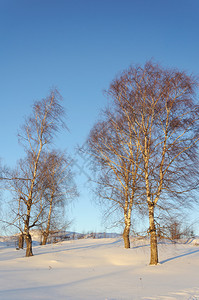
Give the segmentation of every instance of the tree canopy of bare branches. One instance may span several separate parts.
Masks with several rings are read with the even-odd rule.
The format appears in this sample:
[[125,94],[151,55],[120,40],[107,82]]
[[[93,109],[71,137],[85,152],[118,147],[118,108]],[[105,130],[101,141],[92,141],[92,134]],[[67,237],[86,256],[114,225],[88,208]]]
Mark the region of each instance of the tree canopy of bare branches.
[[[42,190],[42,174],[40,166],[43,158],[43,154],[50,146],[56,133],[60,128],[65,126],[63,120],[64,114],[64,110],[61,104],[61,96],[57,90],[53,90],[47,97],[34,103],[32,113],[26,120],[19,133],[19,141],[23,146],[26,153],[26,157],[20,161],[14,175],[12,185],[18,196],[18,212],[15,221],[22,221],[24,228],[23,232],[24,232],[26,244],[26,256],[33,256],[32,247],[32,241],[30,233],[30,229],[37,225],[43,209],[42,201],[44,190]],[[39,209],[32,211],[33,206],[39,207]],[[20,178],[24,178],[24,180],[20,180]]]
[[42,200],[42,206],[41,223],[40,227],[42,232],[42,245],[46,244],[49,234],[54,231],[59,229],[60,224],[60,218],[62,221],[62,227],[65,225],[63,221],[65,212],[65,208],[68,203],[78,196],[77,188],[74,179],[74,175],[72,171],[72,159],[66,156],[66,154],[56,150],[52,150],[51,152],[45,152],[42,157],[42,161],[40,164],[40,168],[42,176],[41,181],[41,190],[43,191]]
[[139,202],[138,196],[139,170],[138,166],[140,161],[139,148],[134,143],[132,139],[132,130],[128,123],[124,119],[107,109],[104,113],[104,122],[98,122],[91,131],[88,141],[88,149],[93,159],[93,163],[99,167],[99,175],[97,179],[98,188],[97,189],[97,194],[100,199],[103,199],[103,203],[108,204],[108,209],[109,213],[120,210],[122,212],[124,227],[123,236],[125,248],[130,248],[130,241],[129,237],[131,224],[131,216],[133,207]]
[[[174,69],[166,69],[152,62],[148,62],[143,66],[133,66],[124,72],[112,82],[107,93],[111,99],[112,113],[115,117],[110,116],[110,120],[117,120],[118,131],[123,138],[113,144],[111,140],[112,153],[118,158],[122,158],[120,163],[116,163],[112,158],[107,160],[113,162],[118,168],[117,172],[122,170],[132,176],[136,175],[139,179],[136,183],[136,190],[148,210],[149,222],[149,229],[151,248],[151,255],[150,264],[158,264],[157,236],[155,218],[155,208],[167,209],[180,204],[184,207],[194,201],[193,192],[198,186],[198,159],[199,121],[198,117],[199,109],[196,96],[198,84],[197,80],[193,76]],[[98,158],[99,169],[103,164],[110,152],[109,140],[112,139],[112,132],[105,132],[98,125],[91,134],[91,141],[89,146],[94,152],[95,158],[100,151],[101,162]],[[126,151],[127,156],[129,156],[128,161],[125,165],[121,163],[125,157],[123,154],[118,156],[118,147]],[[112,170],[112,166],[108,165],[107,174],[111,174],[108,169]],[[104,172],[102,174],[103,180],[105,180]],[[126,186],[131,187],[128,182]]]

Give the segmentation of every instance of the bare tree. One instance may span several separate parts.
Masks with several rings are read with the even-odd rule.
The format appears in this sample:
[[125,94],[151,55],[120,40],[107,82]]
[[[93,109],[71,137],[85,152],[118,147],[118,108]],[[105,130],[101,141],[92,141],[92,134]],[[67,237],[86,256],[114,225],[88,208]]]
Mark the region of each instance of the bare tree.
[[20,177],[28,180],[18,180],[17,184],[15,180],[15,184],[19,187],[18,191],[21,203],[25,206],[25,211],[22,218],[24,226],[24,233],[26,244],[26,256],[33,256],[32,247],[32,241],[30,233],[30,229],[37,224],[42,211],[42,207],[36,215],[33,215],[32,209],[34,205],[39,204],[42,197],[39,189],[40,183],[39,178],[41,174],[39,167],[42,158],[42,154],[52,142],[55,134],[64,124],[62,120],[64,113],[63,107],[60,104],[61,97],[57,90],[53,90],[49,96],[39,101],[34,103],[31,116],[27,118],[19,134],[19,140],[22,144],[26,153],[26,157],[25,162],[27,165],[24,165],[22,160],[20,171]]
[[66,205],[76,197],[78,197],[77,188],[74,182],[74,175],[72,172],[72,160],[63,153],[53,150],[54,151],[44,153],[40,167],[42,176],[41,180],[43,195],[43,209],[41,217],[42,242],[42,246],[46,244],[49,234],[55,230],[60,225],[59,223],[60,221],[58,217],[61,212],[62,218],[62,226],[66,224],[63,222],[65,210]]
[[190,218],[190,214],[186,211],[179,213],[179,211],[171,215],[166,214],[163,219],[161,223],[157,222],[157,229],[160,233],[160,237],[163,238],[169,239],[174,242],[176,242],[176,240],[187,238],[193,238],[194,236],[193,226],[194,224],[194,220]]
[[139,165],[142,171],[142,180],[145,185],[145,203],[148,208],[149,220],[149,228],[151,248],[151,255],[150,264],[154,265],[158,263],[157,235],[155,220],[155,208],[163,209],[178,205],[186,206],[193,201],[194,191],[198,185],[198,148],[197,146],[199,137],[198,130],[198,115],[199,109],[195,102],[195,92],[198,85],[194,77],[183,72],[173,69],[165,69],[151,62],[147,62],[144,67],[141,66],[131,67],[120,76],[113,81],[108,92],[118,110],[130,124],[134,134],[134,138],[142,158],[142,164]]
[[[19,237],[19,242],[18,247],[19,249],[23,248],[25,233],[24,226],[25,228],[25,221],[27,217],[27,200],[29,196],[32,178],[33,174],[32,171],[34,167],[34,161],[31,156],[27,155],[24,159],[20,159],[17,164],[16,169],[11,172],[7,177],[10,177],[9,184],[10,189],[13,195],[13,199],[9,203],[9,209],[11,214],[10,221],[6,221],[7,224],[15,226],[21,233]],[[43,210],[43,196],[44,192],[42,189],[41,181],[43,175],[40,170],[38,165],[37,171],[37,175],[32,189],[31,208],[31,213],[29,221],[29,229],[33,228],[38,224],[41,214]],[[41,160],[39,164],[40,166]]]
[[[19,173],[15,171],[11,171],[9,168],[4,166],[1,171],[1,175],[0,179],[3,184],[3,189],[11,191],[15,191],[13,200],[9,203],[8,201],[8,213],[3,213],[1,217],[0,221],[3,225],[3,227],[4,231],[7,227],[11,226],[15,226],[21,233],[19,237],[19,240],[18,249],[22,249],[23,248],[24,240],[23,229],[21,225],[21,220],[19,216],[22,218],[22,209],[20,191],[19,184],[20,182],[25,180],[26,181],[28,179],[21,178],[19,177]],[[15,216],[14,218],[13,220],[13,216]],[[13,202],[14,200],[15,204]]]
[[107,109],[104,114],[104,121],[97,123],[92,130],[87,142],[88,148],[86,149],[90,152],[96,170],[98,171],[97,181],[97,194],[99,198],[108,208],[108,213],[121,211],[123,216],[122,219],[124,226],[123,236],[125,248],[130,248],[130,241],[129,234],[130,234],[132,210],[138,203],[138,193],[140,196],[139,185],[139,168],[140,158],[138,145],[135,144],[132,129],[127,119],[121,118],[118,112],[113,109],[112,111]]

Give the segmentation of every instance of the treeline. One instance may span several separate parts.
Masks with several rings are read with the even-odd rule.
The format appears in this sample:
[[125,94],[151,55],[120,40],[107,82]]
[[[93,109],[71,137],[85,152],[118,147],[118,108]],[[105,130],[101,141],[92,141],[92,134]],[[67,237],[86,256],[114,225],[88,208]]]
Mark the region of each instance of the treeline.
[[[106,92],[110,104],[103,112],[100,119],[92,128],[85,145],[80,151],[85,152],[90,157],[95,187],[95,195],[102,205],[107,208],[108,216],[115,212],[118,216],[118,221],[122,222],[124,227],[123,236],[125,248],[130,248],[130,231],[132,227],[132,220],[134,216],[148,215],[151,250],[150,264],[154,265],[158,263],[158,249],[157,240],[164,228],[168,228],[168,220],[175,217],[175,212],[192,205],[197,201],[195,194],[198,188],[198,150],[199,130],[198,117],[199,109],[197,96],[198,80],[193,76],[175,69],[166,69],[152,62],[148,62],[143,66],[132,66],[112,81],[109,88]],[[61,152],[50,148],[55,134],[63,124],[63,112],[58,91],[53,91],[48,97],[34,104],[32,114],[26,121],[19,136],[21,142],[26,152],[26,157],[20,161],[13,173],[8,175],[10,185],[15,193],[15,201],[12,208],[15,224],[24,235],[27,247],[26,256],[32,255],[32,248],[30,232],[31,228],[40,224],[43,235],[43,243],[45,243],[49,233],[53,215],[62,212],[66,197],[72,199],[77,196],[77,189],[73,179],[71,159]]]

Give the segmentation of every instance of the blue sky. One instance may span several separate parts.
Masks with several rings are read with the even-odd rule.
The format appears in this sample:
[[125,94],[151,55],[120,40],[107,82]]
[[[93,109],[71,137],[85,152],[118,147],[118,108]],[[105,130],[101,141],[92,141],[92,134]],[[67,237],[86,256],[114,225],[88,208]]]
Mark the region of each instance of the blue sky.
[[[57,87],[62,95],[64,100],[63,104],[67,114],[67,124],[70,130],[59,135],[56,142],[56,148],[67,149],[70,154],[77,156],[74,151],[77,144],[82,145],[95,121],[99,118],[100,110],[106,106],[107,100],[103,94],[103,90],[107,89],[112,79],[121,71],[134,63],[144,63],[151,58],[165,66],[178,68],[199,75],[199,0],[169,0],[165,1],[157,0],[119,0],[13,0],[0,0],[0,104],[0,138],[1,142],[0,155],[3,162],[12,168],[18,159],[23,156],[23,149],[18,145],[17,136],[17,131],[27,115],[31,112],[31,106],[34,100],[41,99],[47,95],[50,88]],[[75,219],[71,229],[78,231],[104,230],[104,226],[101,222],[101,216],[99,208],[92,202],[85,174],[76,165],[75,170],[78,174],[78,182],[80,193],[80,197],[70,212],[70,216]],[[86,166],[82,162],[84,171]]]

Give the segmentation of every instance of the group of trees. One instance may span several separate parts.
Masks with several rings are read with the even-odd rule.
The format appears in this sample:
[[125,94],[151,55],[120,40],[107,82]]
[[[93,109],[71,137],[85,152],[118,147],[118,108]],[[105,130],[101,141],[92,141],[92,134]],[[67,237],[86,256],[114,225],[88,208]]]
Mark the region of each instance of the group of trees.
[[[93,127],[87,140],[85,151],[90,154],[96,176],[95,181],[95,191],[98,198],[105,203],[109,213],[116,212],[122,215],[122,221],[124,225],[123,237],[125,248],[130,248],[130,232],[132,224],[132,215],[148,215],[151,250],[150,265],[158,264],[158,254],[157,239],[159,230],[157,216],[163,219],[181,206],[186,207],[194,202],[194,193],[198,186],[198,153],[199,127],[198,120],[199,107],[196,103],[197,80],[192,76],[174,69],[165,69],[152,62],[148,62],[143,66],[133,66],[126,70],[112,82],[107,92],[111,105],[105,109],[101,118]],[[43,244],[45,244],[52,225],[52,219],[62,212],[67,199],[71,199],[77,196],[77,190],[73,180],[73,174],[71,168],[71,159],[61,152],[51,149],[53,138],[60,127],[64,126],[63,117],[64,112],[60,102],[60,94],[55,90],[46,98],[34,104],[32,114],[25,122],[19,135],[19,139],[25,150],[27,156],[18,162],[16,169],[9,174],[9,184],[15,195],[15,205],[12,200],[13,224],[19,228],[26,241],[26,256],[32,256],[32,245],[30,229],[39,224],[43,235]],[[177,228],[172,228],[174,233]]]
[[137,210],[148,214],[151,251],[150,265],[158,264],[157,231],[155,211],[163,215],[167,213],[171,214],[173,208],[186,207],[194,201],[194,192],[198,186],[198,159],[199,121],[198,117],[199,106],[195,104],[195,94],[198,84],[194,77],[174,69],[165,69],[151,62],[147,62],[144,66],[131,67],[112,82],[107,92],[111,100],[111,106],[104,111],[103,119],[96,123],[91,132],[87,142],[87,150],[91,155],[97,176],[98,196],[108,204],[108,209],[114,211],[119,209],[123,214],[124,231],[123,235],[125,247],[130,248],[129,234],[131,225],[132,213]]
[[26,247],[26,256],[33,256],[32,245],[32,241],[30,231],[35,226],[39,227],[42,231],[43,239],[41,243],[45,245],[50,232],[59,220],[58,215],[64,214],[65,204],[71,199],[77,196],[77,189],[73,179],[73,175],[71,167],[72,161],[66,154],[60,151],[52,149],[52,144],[56,133],[61,127],[65,127],[63,119],[64,111],[61,105],[61,97],[57,90],[53,90],[47,98],[34,103],[32,113],[26,120],[19,133],[19,140],[25,151],[25,157],[19,160],[15,169],[7,172],[6,177],[9,187],[13,193],[14,198],[10,203],[10,210],[12,213],[12,217],[8,223],[17,227],[21,233],[19,248],[23,247],[23,240],[25,237]]

